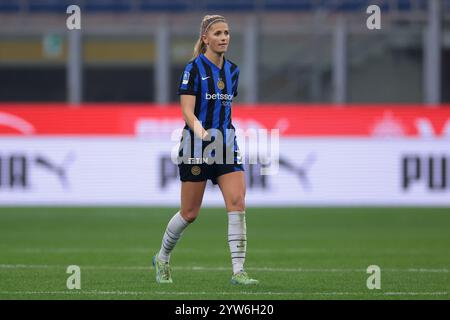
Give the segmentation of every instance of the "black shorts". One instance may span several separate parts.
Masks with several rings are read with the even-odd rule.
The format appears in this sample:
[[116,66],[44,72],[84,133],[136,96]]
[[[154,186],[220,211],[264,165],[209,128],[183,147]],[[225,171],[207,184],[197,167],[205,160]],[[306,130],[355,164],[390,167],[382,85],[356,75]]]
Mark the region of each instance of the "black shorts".
[[205,163],[201,164],[188,164],[182,163],[177,166],[179,167],[180,179],[182,181],[186,181],[195,182],[204,181],[210,179],[213,184],[217,184],[217,177],[218,177],[224,174],[239,171],[244,171],[243,164],[209,164]]

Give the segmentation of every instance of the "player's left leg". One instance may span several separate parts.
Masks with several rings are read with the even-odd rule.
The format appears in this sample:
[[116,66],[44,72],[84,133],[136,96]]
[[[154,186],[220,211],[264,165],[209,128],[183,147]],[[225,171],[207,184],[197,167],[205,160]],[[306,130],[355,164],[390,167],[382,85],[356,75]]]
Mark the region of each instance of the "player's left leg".
[[234,172],[228,172],[217,177],[217,182],[223,195],[228,215],[228,241],[231,255],[233,270],[233,275],[231,281],[234,284],[245,284],[243,285],[257,284],[258,281],[250,278],[244,270],[244,264],[246,255],[247,241],[246,227],[245,210],[245,195],[246,189],[244,171],[236,171]]

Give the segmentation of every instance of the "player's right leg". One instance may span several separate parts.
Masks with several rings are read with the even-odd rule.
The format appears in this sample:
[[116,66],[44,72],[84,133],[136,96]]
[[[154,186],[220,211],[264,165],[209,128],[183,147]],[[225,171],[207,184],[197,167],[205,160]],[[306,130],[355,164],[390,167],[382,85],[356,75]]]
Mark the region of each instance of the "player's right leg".
[[164,234],[160,250],[153,258],[153,265],[156,271],[156,281],[159,283],[172,283],[171,271],[169,263],[171,253],[186,227],[196,219],[199,213],[206,185],[206,181],[193,182],[189,181],[183,181],[181,188],[181,209],[171,219],[168,224]]

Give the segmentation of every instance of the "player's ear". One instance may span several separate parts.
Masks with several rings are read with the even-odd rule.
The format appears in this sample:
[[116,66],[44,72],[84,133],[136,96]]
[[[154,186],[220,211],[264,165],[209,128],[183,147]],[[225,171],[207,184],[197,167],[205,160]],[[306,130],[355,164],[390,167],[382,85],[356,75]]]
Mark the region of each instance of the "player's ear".
[[205,45],[208,45],[207,39],[207,35],[205,34],[202,35],[202,40]]

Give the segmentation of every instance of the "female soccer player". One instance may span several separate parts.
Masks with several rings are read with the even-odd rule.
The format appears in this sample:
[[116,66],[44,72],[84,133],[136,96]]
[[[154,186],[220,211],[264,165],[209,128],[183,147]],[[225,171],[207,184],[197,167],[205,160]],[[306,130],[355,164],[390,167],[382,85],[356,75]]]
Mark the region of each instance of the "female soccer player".
[[[183,161],[178,165],[181,179],[181,208],[170,220],[163,236],[161,248],[152,261],[156,271],[156,282],[161,283],[172,283],[171,270],[169,264],[170,255],[182,233],[198,216],[208,178],[214,184],[218,184],[223,196],[228,216],[228,240],[231,256],[233,272],[230,283],[246,285],[258,284],[257,280],[251,279],[244,270],[244,263],[246,254],[245,183],[244,171],[234,133],[234,127],[231,122],[231,105],[233,97],[237,95],[239,68],[224,57],[230,41],[230,35],[228,25],[224,17],[217,15],[207,15],[202,20],[199,38],[195,46],[193,60],[187,64],[181,78],[178,93],[180,97],[183,117],[186,123],[181,140],[179,159]],[[214,143],[217,148],[208,148],[208,144]]]

